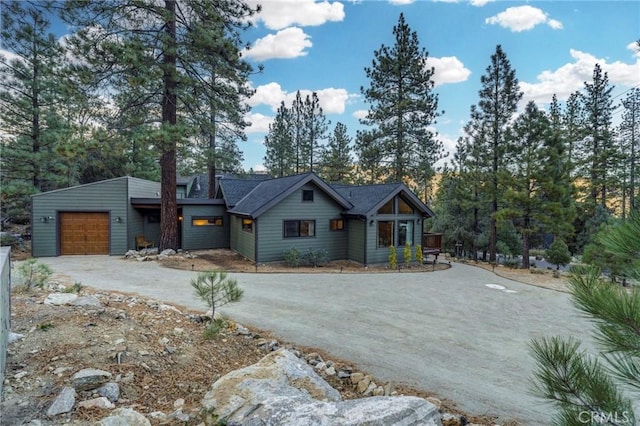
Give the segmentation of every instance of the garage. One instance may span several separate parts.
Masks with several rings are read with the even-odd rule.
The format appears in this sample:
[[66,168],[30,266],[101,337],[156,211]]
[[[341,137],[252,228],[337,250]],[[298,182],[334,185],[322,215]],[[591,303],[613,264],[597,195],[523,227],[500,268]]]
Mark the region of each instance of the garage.
[[59,218],[60,240],[60,255],[109,255],[109,213],[105,212],[59,212]]

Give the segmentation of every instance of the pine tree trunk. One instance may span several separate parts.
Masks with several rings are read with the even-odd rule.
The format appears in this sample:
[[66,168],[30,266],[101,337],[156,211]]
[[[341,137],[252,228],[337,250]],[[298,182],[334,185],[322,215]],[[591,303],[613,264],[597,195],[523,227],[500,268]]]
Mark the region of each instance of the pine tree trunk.
[[[159,251],[167,249],[177,249],[177,224],[178,220],[177,209],[176,178],[176,140],[165,140],[162,146],[162,153],[160,161],[161,173],[161,232],[159,246]],[[164,90],[162,104],[162,124],[168,124],[172,131],[177,122],[177,93],[176,46],[176,17],[175,10],[176,4],[175,0],[165,0],[165,8],[168,16],[165,29],[166,37],[163,47],[164,58],[163,63],[163,70]],[[172,132],[170,138],[176,137]]]

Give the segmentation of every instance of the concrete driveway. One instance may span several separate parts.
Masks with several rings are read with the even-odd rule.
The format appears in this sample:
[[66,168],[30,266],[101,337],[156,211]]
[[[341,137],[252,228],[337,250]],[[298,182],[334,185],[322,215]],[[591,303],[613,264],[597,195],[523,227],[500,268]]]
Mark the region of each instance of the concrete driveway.
[[[586,340],[590,326],[574,309],[567,294],[518,283],[473,266],[454,264],[450,270],[424,273],[352,274],[233,274],[246,294],[240,303],[223,307],[222,312],[240,323],[269,330],[284,340],[322,349],[340,358],[352,361],[354,365],[385,381],[410,384],[457,402],[460,409],[475,415],[498,414],[500,422],[514,420],[533,425],[549,424],[551,413],[547,404],[531,396],[529,380],[534,364],[527,349],[531,338],[546,335],[572,335]],[[194,296],[189,281],[196,273],[162,268],[154,262],[134,262],[106,256],[69,256],[39,259],[72,280],[99,289],[131,292],[191,308],[205,310],[206,306]]]

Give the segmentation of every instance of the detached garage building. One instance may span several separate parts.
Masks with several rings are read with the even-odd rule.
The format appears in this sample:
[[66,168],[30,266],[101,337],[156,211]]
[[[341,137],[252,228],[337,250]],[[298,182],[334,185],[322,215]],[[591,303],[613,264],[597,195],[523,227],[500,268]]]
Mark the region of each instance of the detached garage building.
[[143,212],[136,209],[131,203],[131,197],[150,197],[157,198],[160,190],[160,183],[129,177],[121,177],[113,179],[37,194],[32,197],[32,253],[34,257],[86,254],[121,255],[129,249],[134,248],[136,235],[145,234],[145,222]]

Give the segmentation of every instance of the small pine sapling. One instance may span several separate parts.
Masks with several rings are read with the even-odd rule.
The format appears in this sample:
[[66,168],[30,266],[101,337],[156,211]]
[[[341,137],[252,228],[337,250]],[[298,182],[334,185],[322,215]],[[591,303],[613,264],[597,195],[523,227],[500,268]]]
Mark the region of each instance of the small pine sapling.
[[396,250],[395,246],[390,246],[389,251],[389,260],[390,268],[393,269],[397,269],[397,257]]
[[22,278],[24,286],[29,291],[36,287],[43,289],[47,281],[53,272],[48,265],[39,262],[35,259],[30,259],[25,261],[18,267],[18,271]]
[[404,247],[403,252],[405,268],[409,268],[412,256],[411,250],[411,246],[408,242]]
[[227,277],[227,273],[223,271],[208,271],[199,273],[197,277],[191,280],[191,285],[195,290],[197,296],[211,307],[212,311],[212,320],[214,319],[215,309],[229,303],[239,302],[243,295],[243,290],[237,286],[237,280]]

